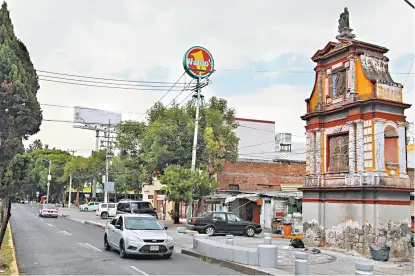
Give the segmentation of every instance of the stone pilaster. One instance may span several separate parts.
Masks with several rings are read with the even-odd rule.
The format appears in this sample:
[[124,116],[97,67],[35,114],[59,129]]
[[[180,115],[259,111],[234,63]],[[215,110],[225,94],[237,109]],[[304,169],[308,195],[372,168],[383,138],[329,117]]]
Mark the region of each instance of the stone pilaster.
[[364,171],[364,140],[363,125],[363,121],[361,120],[356,122],[356,154],[355,159],[357,159],[357,170],[360,174],[361,173]]
[[384,145],[385,141],[384,136],[384,131],[386,120],[382,119],[374,119],[374,136],[375,156],[375,170],[381,173],[385,173],[385,164]]
[[350,58],[349,63],[349,84],[348,82],[349,92],[352,93],[356,93],[355,84],[356,84],[355,69],[355,62],[354,58]]
[[310,154],[309,158],[310,162],[309,166],[310,174],[314,174],[315,172],[315,135],[314,131],[309,132],[310,142],[309,154]]
[[315,158],[316,170],[316,174],[321,174],[322,160],[322,131],[317,129],[316,134],[315,142],[316,146]]
[[356,146],[355,131],[355,127],[353,122],[349,122],[347,123],[349,126],[349,171],[350,175],[353,175],[355,173],[356,153]]
[[405,122],[402,122],[398,123],[398,130],[397,130],[399,138],[398,137],[399,157],[399,165],[400,177],[407,177],[406,162],[406,156],[407,152],[406,147],[406,124]]
[[322,72],[320,69],[317,73],[317,83],[318,95],[318,99],[317,108],[316,106],[317,111],[321,111],[322,110],[323,100],[323,85],[322,76]]

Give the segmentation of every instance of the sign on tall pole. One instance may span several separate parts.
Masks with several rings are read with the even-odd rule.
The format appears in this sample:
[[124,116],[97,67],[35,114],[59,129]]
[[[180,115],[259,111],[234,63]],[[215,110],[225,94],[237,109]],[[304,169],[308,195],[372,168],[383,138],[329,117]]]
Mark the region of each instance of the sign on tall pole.
[[[183,65],[185,70],[189,76],[197,80],[197,94],[195,122],[194,138],[193,142],[191,168],[193,173],[196,169],[196,161],[198,130],[199,119],[199,115],[201,92],[201,80],[209,77],[214,71],[214,61],[213,57],[210,52],[206,49],[200,46],[194,46],[189,49],[185,54],[183,60]],[[187,220],[191,219],[193,212],[193,192],[190,199],[189,198],[187,213]]]

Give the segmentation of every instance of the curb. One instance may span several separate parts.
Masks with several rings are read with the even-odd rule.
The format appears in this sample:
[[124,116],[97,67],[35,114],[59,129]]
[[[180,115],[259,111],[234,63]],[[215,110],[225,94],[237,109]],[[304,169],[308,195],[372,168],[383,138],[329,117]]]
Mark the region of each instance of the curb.
[[9,221],[7,228],[9,228],[10,234],[10,236],[9,245],[13,253],[12,254],[13,260],[11,263],[10,267],[12,272],[11,275],[19,275],[19,272],[17,263],[16,252],[15,250],[13,236],[12,231],[11,224]]
[[272,235],[271,237],[274,239],[298,239],[302,240],[304,239],[304,235]]
[[233,262],[219,260],[214,258],[210,258],[203,255],[199,253],[185,249],[181,249],[181,254],[182,254],[198,258],[206,258],[212,261],[212,263],[220,265],[222,267],[228,268],[246,275],[277,275],[265,271],[263,270]]
[[101,224],[90,221],[84,221],[84,224],[93,226],[99,228],[103,230],[105,230],[105,225],[101,225]]

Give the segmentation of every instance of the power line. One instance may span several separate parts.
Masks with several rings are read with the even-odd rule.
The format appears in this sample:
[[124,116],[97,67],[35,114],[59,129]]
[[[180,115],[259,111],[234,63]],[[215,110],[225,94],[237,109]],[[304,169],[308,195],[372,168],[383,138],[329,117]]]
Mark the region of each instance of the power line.
[[[47,79],[41,78],[38,80],[42,81],[58,83],[68,84],[80,86],[95,87],[103,88],[118,89],[130,90],[147,91],[165,91],[168,89],[154,88],[141,88],[125,87],[115,86],[97,85],[89,84],[70,82],[66,81],[62,81]],[[181,91],[179,90],[172,90],[175,91]]]
[[134,87],[141,87],[160,88],[168,88],[172,85],[164,85],[144,84],[128,84],[109,82],[97,81],[89,80],[85,80],[73,78],[62,77],[50,76],[42,75],[38,75],[38,77],[43,78],[43,77],[61,80],[71,81],[75,81],[87,83],[101,84],[112,85],[120,85]]
[[[156,104],[160,102],[161,102],[161,101],[174,87],[181,79],[185,74],[187,72],[183,72],[183,73],[171,87],[156,103]],[[138,118],[138,120],[140,119],[151,110],[152,107],[150,107],[147,111]]]
[[50,74],[55,75],[67,76],[74,77],[90,79],[102,80],[113,81],[125,82],[140,83],[144,83],[163,84],[173,84],[173,82],[155,81],[146,81],[136,80],[116,79],[110,78],[96,77],[81,75],[71,74],[55,72],[50,71],[36,70],[38,72]]
[[[65,105],[51,104],[39,104],[42,106],[56,107],[65,108],[69,108],[73,109],[76,107],[72,106]],[[143,112],[139,113],[137,112],[130,112],[122,111],[118,110],[120,111],[110,111],[113,112],[118,113],[131,114],[135,114],[139,115],[143,114]],[[98,109],[92,108],[88,108],[88,109],[95,110],[100,110]]]
[[408,74],[404,82],[403,86],[405,86],[406,82],[408,79],[409,75],[411,72],[412,67],[415,59],[415,56],[414,56],[411,63],[408,73]]

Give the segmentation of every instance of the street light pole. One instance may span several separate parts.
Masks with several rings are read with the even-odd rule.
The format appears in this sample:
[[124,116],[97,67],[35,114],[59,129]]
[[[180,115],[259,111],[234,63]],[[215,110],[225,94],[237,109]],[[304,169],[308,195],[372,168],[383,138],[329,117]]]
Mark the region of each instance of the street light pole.
[[48,174],[47,181],[48,179],[47,186],[47,204],[49,204],[49,193],[50,189],[51,173],[51,163],[52,163],[51,159],[49,160],[45,160],[48,162],[49,166],[48,170]]
[[[195,172],[196,168],[196,164],[198,135],[199,115],[200,106],[201,88],[201,72],[199,72],[199,76],[197,80],[197,94],[196,107],[195,122],[195,126],[193,144],[192,151],[191,172]],[[193,215],[193,192],[192,192],[188,202],[188,206],[187,219],[188,221]]]
[[[71,204],[72,188],[72,174],[70,174],[69,179],[69,184],[68,201],[68,208],[71,208]],[[69,150],[67,151],[73,153],[71,154],[72,156],[71,158],[73,161],[74,153],[77,151],[75,150]]]
[[[106,182],[109,182],[109,155],[110,137],[110,129],[111,125],[110,120],[109,120],[107,136],[106,154],[106,174],[105,178]],[[105,188],[105,182],[104,185],[104,203],[108,203],[108,193],[106,189]]]

